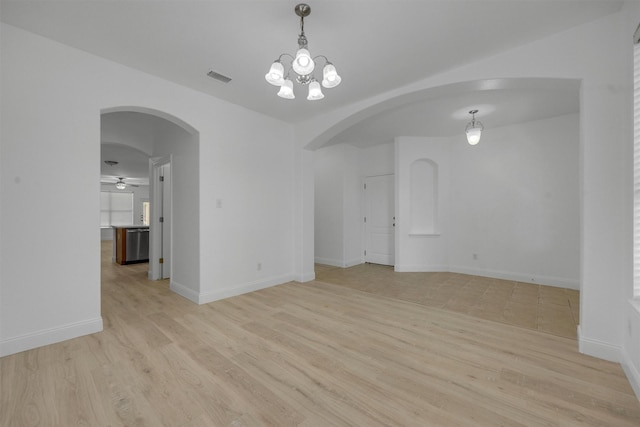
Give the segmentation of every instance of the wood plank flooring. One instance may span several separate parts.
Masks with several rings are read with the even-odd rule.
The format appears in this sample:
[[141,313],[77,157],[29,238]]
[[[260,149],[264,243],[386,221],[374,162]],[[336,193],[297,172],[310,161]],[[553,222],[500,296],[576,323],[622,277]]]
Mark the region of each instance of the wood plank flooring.
[[0,359],[0,426],[235,426],[640,426],[640,406],[619,365],[578,354],[576,339],[564,337],[325,282],[289,283],[198,307],[170,291],[166,281],[146,281],[146,265],[111,265],[108,255],[102,265],[104,332],[5,357]]

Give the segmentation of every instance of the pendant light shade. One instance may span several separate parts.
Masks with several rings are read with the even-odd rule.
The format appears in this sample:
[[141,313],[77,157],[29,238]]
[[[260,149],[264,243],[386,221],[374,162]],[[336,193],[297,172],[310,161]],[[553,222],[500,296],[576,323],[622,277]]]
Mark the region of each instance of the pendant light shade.
[[275,61],[271,66],[270,70],[265,76],[266,81],[273,85],[277,86],[281,86],[284,82],[284,69],[283,64],[279,61]]
[[277,95],[282,98],[289,99],[294,99],[295,97],[293,90],[293,82],[289,79],[285,79],[287,80],[284,80],[282,85]]
[[309,91],[307,99],[310,100],[319,100],[323,98],[324,98],[324,96],[321,90],[320,84],[318,81],[314,80],[309,85]]
[[309,51],[305,48],[299,49],[293,62],[292,67],[295,72],[300,75],[307,75],[312,73],[315,67],[315,64],[310,55]]
[[331,88],[335,87],[341,83],[341,77],[337,73],[335,66],[331,63],[327,63],[323,70],[323,77],[322,86],[326,88]]
[[481,129],[477,128],[471,128],[473,129],[468,129],[466,132],[468,143],[471,145],[476,145],[480,141],[481,135]]
[[468,123],[465,129],[467,140],[470,145],[475,145],[479,143],[484,126],[480,121],[475,120],[475,115],[479,110],[472,110],[468,112],[472,115],[472,121]]

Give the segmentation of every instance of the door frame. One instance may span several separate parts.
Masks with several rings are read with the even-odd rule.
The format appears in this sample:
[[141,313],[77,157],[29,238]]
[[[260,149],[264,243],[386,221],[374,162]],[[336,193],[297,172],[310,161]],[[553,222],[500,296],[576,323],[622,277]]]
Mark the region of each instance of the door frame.
[[164,236],[162,227],[160,224],[158,212],[162,210],[162,187],[157,184],[160,178],[160,171],[163,166],[172,164],[172,154],[167,156],[157,157],[153,157],[149,159],[149,193],[151,206],[151,210],[149,230],[149,265],[148,278],[151,280],[158,280],[162,279],[162,267],[159,261],[161,257],[163,244],[164,240],[169,239],[170,254],[169,259],[169,268],[171,272],[173,268],[172,262],[173,242],[172,234],[173,232],[173,215],[172,179],[169,180],[169,192],[171,195],[169,203],[169,218],[170,230],[168,236]]

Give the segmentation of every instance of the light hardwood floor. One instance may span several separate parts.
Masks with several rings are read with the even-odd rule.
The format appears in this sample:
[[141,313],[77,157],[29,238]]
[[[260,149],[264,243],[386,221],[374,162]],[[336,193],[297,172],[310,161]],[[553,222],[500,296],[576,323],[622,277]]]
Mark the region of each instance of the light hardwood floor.
[[0,421],[2,426],[294,426],[636,426],[640,425],[640,403],[636,399],[619,365],[578,354],[575,339],[511,325],[326,282],[290,283],[205,305],[198,306],[170,292],[166,281],[152,282],[145,280],[147,265],[119,266],[103,261],[103,332],[10,356],[0,359]]

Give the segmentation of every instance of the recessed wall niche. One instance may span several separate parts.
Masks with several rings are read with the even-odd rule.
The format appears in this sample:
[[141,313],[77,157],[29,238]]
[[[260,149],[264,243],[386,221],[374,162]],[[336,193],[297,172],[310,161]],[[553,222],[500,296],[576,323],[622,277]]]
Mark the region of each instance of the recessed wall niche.
[[410,235],[433,235],[438,234],[437,221],[438,195],[438,165],[434,161],[425,158],[416,160],[410,164],[410,218],[411,220]]

